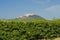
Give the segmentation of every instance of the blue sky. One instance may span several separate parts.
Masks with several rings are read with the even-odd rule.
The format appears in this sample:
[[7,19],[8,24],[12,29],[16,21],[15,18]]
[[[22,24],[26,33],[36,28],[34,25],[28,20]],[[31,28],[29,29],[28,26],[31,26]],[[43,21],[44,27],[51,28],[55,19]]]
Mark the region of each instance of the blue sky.
[[29,14],[28,13],[30,14],[31,13],[42,16],[43,17],[47,19],[51,19],[55,17],[58,18],[60,18],[60,0],[0,0],[0,18],[4,19],[3,18],[5,19],[10,18],[15,18],[25,14]]

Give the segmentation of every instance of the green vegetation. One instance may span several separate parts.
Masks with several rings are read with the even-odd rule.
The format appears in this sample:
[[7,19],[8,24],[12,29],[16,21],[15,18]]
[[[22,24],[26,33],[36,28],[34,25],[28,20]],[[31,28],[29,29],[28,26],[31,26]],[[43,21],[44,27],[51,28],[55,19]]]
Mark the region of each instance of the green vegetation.
[[15,20],[0,20],[0,40],[36,40],[47,39],[51,39],[55,38],[60,37],[60,20],[33,20],[26,22],[27,21]]

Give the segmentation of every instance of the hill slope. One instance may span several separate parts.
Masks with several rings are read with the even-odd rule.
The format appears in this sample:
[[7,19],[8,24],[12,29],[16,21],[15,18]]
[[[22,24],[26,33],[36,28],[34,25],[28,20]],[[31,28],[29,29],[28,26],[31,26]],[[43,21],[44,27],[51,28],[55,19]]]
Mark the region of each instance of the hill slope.
[[18,17],[17,19],[26,20],[32,20],[36,19],[41,20],[46,20],[42,17],[37,15],[31,14],[26,14],[26,15]]

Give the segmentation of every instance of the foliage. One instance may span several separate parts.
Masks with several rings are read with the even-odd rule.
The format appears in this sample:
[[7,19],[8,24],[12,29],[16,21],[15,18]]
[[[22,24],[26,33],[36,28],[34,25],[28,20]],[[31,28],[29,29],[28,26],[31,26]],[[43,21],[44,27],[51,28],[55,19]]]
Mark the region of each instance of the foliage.
[[0,20],[0,40],[33,40],[46,39],[52,39],[53,38],[60,37],[60,20],[33,20],[26,22],[27,21],[15,20]]

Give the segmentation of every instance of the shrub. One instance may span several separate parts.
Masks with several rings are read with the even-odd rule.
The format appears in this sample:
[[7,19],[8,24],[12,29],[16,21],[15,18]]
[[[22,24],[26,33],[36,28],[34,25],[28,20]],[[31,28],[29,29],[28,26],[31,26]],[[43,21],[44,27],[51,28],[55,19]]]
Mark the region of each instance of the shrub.
[[58,37],[60,37],[60,21],[58,20],[34,20],[26,22],[27,21],[22,21],[12,20],[14,21],[10,20],[11,21],[7,20],[7,21],[2,20],[2,22],[0,19],[0,40],[32,40],[45,39],[50,39]]

